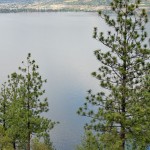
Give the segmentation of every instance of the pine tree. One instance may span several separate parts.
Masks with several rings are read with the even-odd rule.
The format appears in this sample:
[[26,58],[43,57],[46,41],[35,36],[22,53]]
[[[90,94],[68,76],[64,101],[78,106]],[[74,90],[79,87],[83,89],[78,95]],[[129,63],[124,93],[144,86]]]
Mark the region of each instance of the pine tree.
[[13,146],[15,150],[18,147],[25,149],[30,150],[30,144],[32,136],[37,137],[45,137],[49,131],[49,130],[53,128],[56,123],[51,121],[51,120],[46,118],[41,115],[43,113],[48,112],[48,103],[47,98],[43,98],[45,91],[42,86],[46,81],[45,79],[44,81],[38,71],[38,65],[36,65],[35,61],[31,59],[31,54],[28,54],[27,60],[26,62],[22,62],[23,66],[24,67],[19,67],[19,73],[12,73],[9,77],[8,75],[7,89],[6,87],[7,91],[5,94],[7,96],[7,100],[9,104],[7,108],[7,112],[5,116],[5,119],[7,123],[7,132],[11,138],[13,142]]
[[[100,63],[100,67],[97,72],[93,72],[92,74],[95,78],[99,80],[101,88],[99,93],[95,94],[90,90],[88,92],[88,96],[86,97],[86,101],[83,107],[79,108],[78,112],[80,115],[90,117],[91,119],[90,123],[86,124],[85,128],[89,130],[93,130],[100,138],[103,149],[107,150],[113,149],[115,146],[114,150],[124,150],[133,145],[132,149],[144,149],[150,142],[149,136],[150,136],[149,130],[150,130],[148,117],[148,113],[146,111],[150,109],[148,100],[142,99],[137,95],[140,91],[143,85],[143,79],[150,68],[150,65],[148,61],[150,57],[150,51],[146,43],[147,33],[145,30],[145,25],[148,21],[148,17],[145,10],[139,8],[140,0],[131,1],[129,0],[112,0],[111,5],[111,10],[116,14],[116,18],[110,16],[99,11],[99,15],[104,19],[106,23],[110,28],[111,31],[108,31],[107,38],[103,32],[98,33],[98,30],[95,26],[93,37],[107,47],[107,50],[96,50],[94,53],[97,59]],[[148,106],[147,110],[145,109],[144,105],[140,105],[143,103]]]
[[21,76],[20,86],[22,94],[24,104],[24,108],[26,112],[25,117],[25,121],[27,133],[27,150],[30,150],[30,146],[31,136],[32,134],[36,134],[39,136],[45,136],[42,134],[46,134],[47,132],[47,130],[52,129],[55,123],[48,119],[41,116],[40,117],[41,113],[49,111],[48,110],[48,103],[47,98],[46,98],[42,100],[41,98],[42,96],[45,92],[46,91],[42,89],[43,83],[46,83],[46,80],[43,80],[41,76],[38,71],[38,65],[36,65],[34,60],[31,60],[31,54],[28,54],[27,60],[26,63],[22,62],[24,66],[23,68],[19,66],[19,70],[22,72]]
[[7,87],[7,92],[6,92],[8,104],[7,110],[6,117],[5,117],[7,121],[7,127],[6,132],[8,132],[9,136],[12,140],[13,144],[13,148],[15,149],[17,148],[19,143],[24,142],[25,137],[26,129],[23,125],[24,125],[24,120],[23,120],[25,112],[23,108],[23,101],[22,96],[20,92],[21,91],[20,88],[21,88],[20,85],[21,76],[14,72],[12,74],[8,76],[8,81],[6,85]]

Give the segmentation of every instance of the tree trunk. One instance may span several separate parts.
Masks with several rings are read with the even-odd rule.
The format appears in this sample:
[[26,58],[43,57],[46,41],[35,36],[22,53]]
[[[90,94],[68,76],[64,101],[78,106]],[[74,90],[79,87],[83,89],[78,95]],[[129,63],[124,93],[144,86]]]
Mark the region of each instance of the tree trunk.
[[28,141],[27,146],[27,150],[30,150],[30,132],[28,132]]
[[14,150],[16,150],[16,144],[17,143],[13,142],[13,146]]
[[122,127],[121,132],[121,137],[120,135],[121,139],[121,143],[122,142],[120,147],[122,147],[119,149],[124,150],[125,150],[125,131],[124,127]]
[[[124,41],[125,41],[124,45],[123,58],[124,56],[123,63],[123,73],[122,78],[123,76],[122,83],[123,88],[122,95],[121,108],[123,119],[123,121],[121,123],[121,131],[120,136],[122,144],[121,145],[121,150],[125,150],[125,142],[126,134],[124,122],[125,122],[126,118],[125,113],[126,115],[126,99],[127,95],[126,91],[127,85],[127,72],[126,74],[127,68],[127,44],[128,46],[127,42],[128,44],[127,35],[127,25],[125,21],[125,26],[124,31],[125,35],[124,36]],[[126,5],[125,3],[126,7],[125,5],[126,11],[125,20],[127,20],[127,0],[125,1]]]
[[29,83],[30,81],[29,74],[30,76],[29,71],[29,65],[28,68],[28,86],[27,87],[28,93],[27,97],[28,97],[27,101],[28,99],[27,104],[28,117],[27,128],[28,126],[28,137],[26,138],[28,138],[27,142],[28,140],[27,146],[27,150],[30,150],[30,121],[29,117],[30,118],[29,114],[30,108],[30,102],[29,104],[30,96],[29,98],[30,93],[30,89],[29,86],[30,88]]

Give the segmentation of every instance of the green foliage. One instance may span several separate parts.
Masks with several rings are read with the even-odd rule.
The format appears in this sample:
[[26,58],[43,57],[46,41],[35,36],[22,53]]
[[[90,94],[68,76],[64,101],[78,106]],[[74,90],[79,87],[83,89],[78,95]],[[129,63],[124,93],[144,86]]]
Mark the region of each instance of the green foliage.
[[30,143],[32,136],[33,135],[37,137],[45,137],[49,131],[53,128],[56,123],[42,116],[41,114],[44,113],[48,112],[48,103],[47,98],[42,97],[44,96],[45,91],[42,87],[45,82],[46,84],[46,80],[43,80],[41,76],[38,71],[39,67],[36,64],[34,60],[31,60],[31,54],[28,54],[26,62],[22,62],[23,66],[24,67],[19,67],[19,73],[14,72],[9,76],[8,77],[8,82],[4,84],[2,89],[1,92],[0,107],[1,111],[0,115],[1,122],[3,126],[7,132],[10,138],[12,139],[14,147],[26,148],[30,150]]
[[47,145],[46,145],[38,140],[39,139],[33,139],[32,142],[32,146],[31,144],[32,150],[51,150],[49,149],[48,149]]
[[134,94],[133,105],[135,106],[135,110],[134,112],[131,108],[130,111],[135,116],[133,120],[135,125],[132,128],[133,133],[136,138],[134,145],[135,149],[139,149],[145,148],[145,143],[149,143],[150,141],[149,137],[150,133],[150,126],[149,128],[150,120],[149,116],[150,114],[150,101],[149,103],[150,97],[150,71],[147,71],[147,72],[144,78],[143,78],[141,86],[140,86],[138,91],[136,91],[135,96]]
[[0,100],[0,122],[3,126],[5,130],[7,127],[6,125],[7,115],[9,103],[8,99],[8,95],[6,94],[7,92],[6,82],[3,84],[2,85],[0,95],[1,95]]
[[93,133],[90,131],[86,131],[84,137],[83,137],[81,145],[77,146],[77,150],[97,150],[101,148],[100,146],[101,146],[99,142],[98,136],[97,138],[94,134],[93,136]]
[[116,18],[110,16],[102,13],[103,12],[99,11],[99,15],[104,19],[106,23],[113,31],[108,31],[107,38],[103,32],[98,33],[98,30],[95,26],[93,37],[107,47],[107,50],[96,50],[94,53],[97,59],[100,63],[100,67],[97,72],[93,72],[92,74],[99,82],[100,86],[100,90],[97,94],[93,94],[91,90],[88,91],[88,96],[86,97],[86,101],[83,107],[79,108],[78,114],[91,118],[91,122],[85,125],[85,129],[92,130],[98,134],[99,138],[105,149],[109,149],[120,150],[128,149],[128,145],[136,145],[131,149],[145,149],[150,142],[150,126],[149,113],[150,105],[148,92],[145,93],[145,90],[143,82],[143,77],[146,77],[148,69],[150,71],[150,65],[149,61],[150,55],[150,50],[147,45],[145,41],[147,37],[147,33],[145,30],[145,24],[149,21],[145,10],[144,9],[139,12],[138,8],[141,0],[135,0],[135,2],[128,0],[112,0],[111,5],[112,11],[116,14]]
[[2,125],[0,125],[0,150],[13,150],[12,143],[11,144],[12,141],[7,134]]
[[54,149],[51,142],[50,143],[50,139],[47,133],[47,136],[44,137],[44,142],[41,142],[39,138],[36,138],[32,139],[32,141],[31,146],[32,150],[54,150]]
[[44,138],[44,144],[47,146],[48,150],[55,150],[52,143],[50,139],[50,135],[48,133],[44,135],[46,136],[42,137]]

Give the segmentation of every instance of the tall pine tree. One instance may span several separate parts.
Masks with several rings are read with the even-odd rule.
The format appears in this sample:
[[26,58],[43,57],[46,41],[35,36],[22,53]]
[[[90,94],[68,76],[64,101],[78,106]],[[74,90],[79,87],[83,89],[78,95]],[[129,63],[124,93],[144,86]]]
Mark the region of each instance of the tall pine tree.
[[147,33],[145,30],[145,25],[148,21],[148,17],[145,10],[139,8],[140,0],[112,0],[111,5],[111,11],[115,13],[115,18],[103,13],[99,10],[99,15],[105,20],[106,24],[110,27],[111,31],[108,31],[107,37],[102,31],[98,35],[98,30],[95,26],[93,37],[107,47],[107,50],[96,50],[94,53],[97,59],[100,63],[100,67],[97,72],[93,72],[92,75],[97,79],[98,79],[101,87],[99,92],[97,94],[93,94],[91,90],[88,91],[88,96],[86,97],[86,101],[83,107],[79,108],[78,112],[80,115],[90,117],[91,119],[90,123],[86,124],[85,128],[89,130],[93,130],[99,138],[101,142],[101,149],[110,150],[110,149],[119,150],[124,150],[132,145],[132,149],[145,149],[150,142],[149,124],[150,124],[147,111],[150,107],[146,107],[146,109],[144,105],[150,106],[149,101],[145,99],[138,96],[137,95],[143,85],[143,77],[145,77],[146,73],[150,68],[150,65],[148,61],[150,57],[150,50],[146,44]]
[[46,81],[47,80],[43,80],[38,70],[39,69],[38,65],[36,65],[35,61],[31,59],[31,54],[28,54],[26,62],[22,62],[23,66],[24,67],[19,67],[19,72],[17,73],[13,73],[9,76],[8,77],[8,82],[4,86],[2,89],[1,96],[2,97],[1,102],[1,116],[2,124],[9,136],[12,140],[14,149],[21,148],[25,149],[30,150],[31,146],[30,144],[31,142],[32,136],[37,137],[41,137],[45,138],[48,134],[49,130],[53,128],[56,122],[52,122],[50,119],[43,117],[42,113],[48,112],[48,103],[47,98],[42,97],[44,96],[45,90],[43,89],[43,85]]

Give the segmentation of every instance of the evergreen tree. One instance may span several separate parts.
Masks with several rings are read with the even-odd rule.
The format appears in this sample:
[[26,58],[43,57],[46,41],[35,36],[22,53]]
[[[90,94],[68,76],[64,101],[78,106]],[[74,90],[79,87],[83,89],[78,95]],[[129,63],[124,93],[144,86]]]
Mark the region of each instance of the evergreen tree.
[[7,125],[6,131],[11,139],[12,139],[13,147],[15,149],[17,148],[19,143],[21,143],[22,140],[23,142],[23,137],[26,132],[24,127],[23,124],[23,119],[22,119],[25,113],[25,110],[23,113],[22,100],[21,102],[22,98],[20,92],[20,86],[19,84],[21,77],[20,75],[17,75],[17,73],[12,73],[12,74],[8,76],[8,81],[5,86],[6,86],[5,94],[7,98],[8,105],[7,106],[6,112],[7,112],[5,116],[6,122],[6,127]]
[[11,138],[13,142],[13,146],[15,150],[18,147],[25,149],[30,150],[30,144],[32,136],[37,137],[43,137],[47,136],[48,131],[54,127],[55,123],[48,119],[42,116],[41,114],[48,111],[48,103],[47,98],[43,98],[43,95],[45,92],[42,87],[46,80],[43,80],[41,76],[38,71],[38,65],[36,65],[35,61],[31,59],[31,54],[28,54],[27,61],[25,62],[21,62],[23,63],[23,67],[19,67],[19,69],[20,73],[12,73],[9,77],[8,75],[7,92],[4,94],[7,96],[7,100],[9,103],[5,117],[4,117],[7,123],[7,132]]
[[45,92],[46,91],[42,89],[43,83],[47,82],[46,81],[45,79],[44,81],[38,71],[38,65],[36,65],[34,60],[31,60],[31,54],[28,54],[27,61],[26,63],[22,62],[24,65],[24,67],[19,67],[19,70],[23,73],[21,74],[20,75],[22,80],[20,82],[20,88],[22,95],[21,94],[23,101],[23,107],[26,112],[24,115],[25,117],[25,122],[24,122],[27,134],[27,150],[30,150],[30,144],[31,136],[32,134],[36,134],[39,136],[45,136],[42,134],[45,134],[49,129],[53,128],[53,127],[55,123],[48,119],[41,116],[40,117],[41,113],[49,111],[48,110],[48,103],[47,98],[46,98],[42,100],[41,97]]
[[[150,69],[150,65],[148,61],[150,57],[150,51],[147,47],[146,40],[147,36],[147,32],[145,30],[145,25],[148,21],[148,17],[144,9],[139,9],[140,0],[131,1],[129,0],[112,0],[111,5],[112,11],[116,14],[116,18],[110,16],[99,11],[99,15],[105,20],[106,24],[110,27],[112,31],[108,31],[107,38],[103,32],[98,33],[98,30],[95,26],[93,37],[104,45],[109,49],[105,50],[96,50],[94,53],[96,57],[100,63],[100,67],[97,72],[93,72],[92,75],[98,79],[100,83],[101,89],[97,94],[93,94],[91,90],[88,91],[88,96],[86,97],[86,101],[83,107],[79,108],[78,113],[83,116],[91,117],[91,122],[85,125],[85,128],[93,130],[100,138],[101,144],[103,145],[103,149],[108,150],[112,149],[117,150],[125,150],[132,145],[136,144],[135,148],[133,146],[132,149],[141,149],[145,149],[150,142],[149,133],[150,129],[149,125],[150,121],[148,118],[148,111],[150,107],[148,99],[142,98],[136,95],[138,94],[143,85],[143,79],[146,75],[148,70]],[[145,109],[144,105],[148,105]]]

